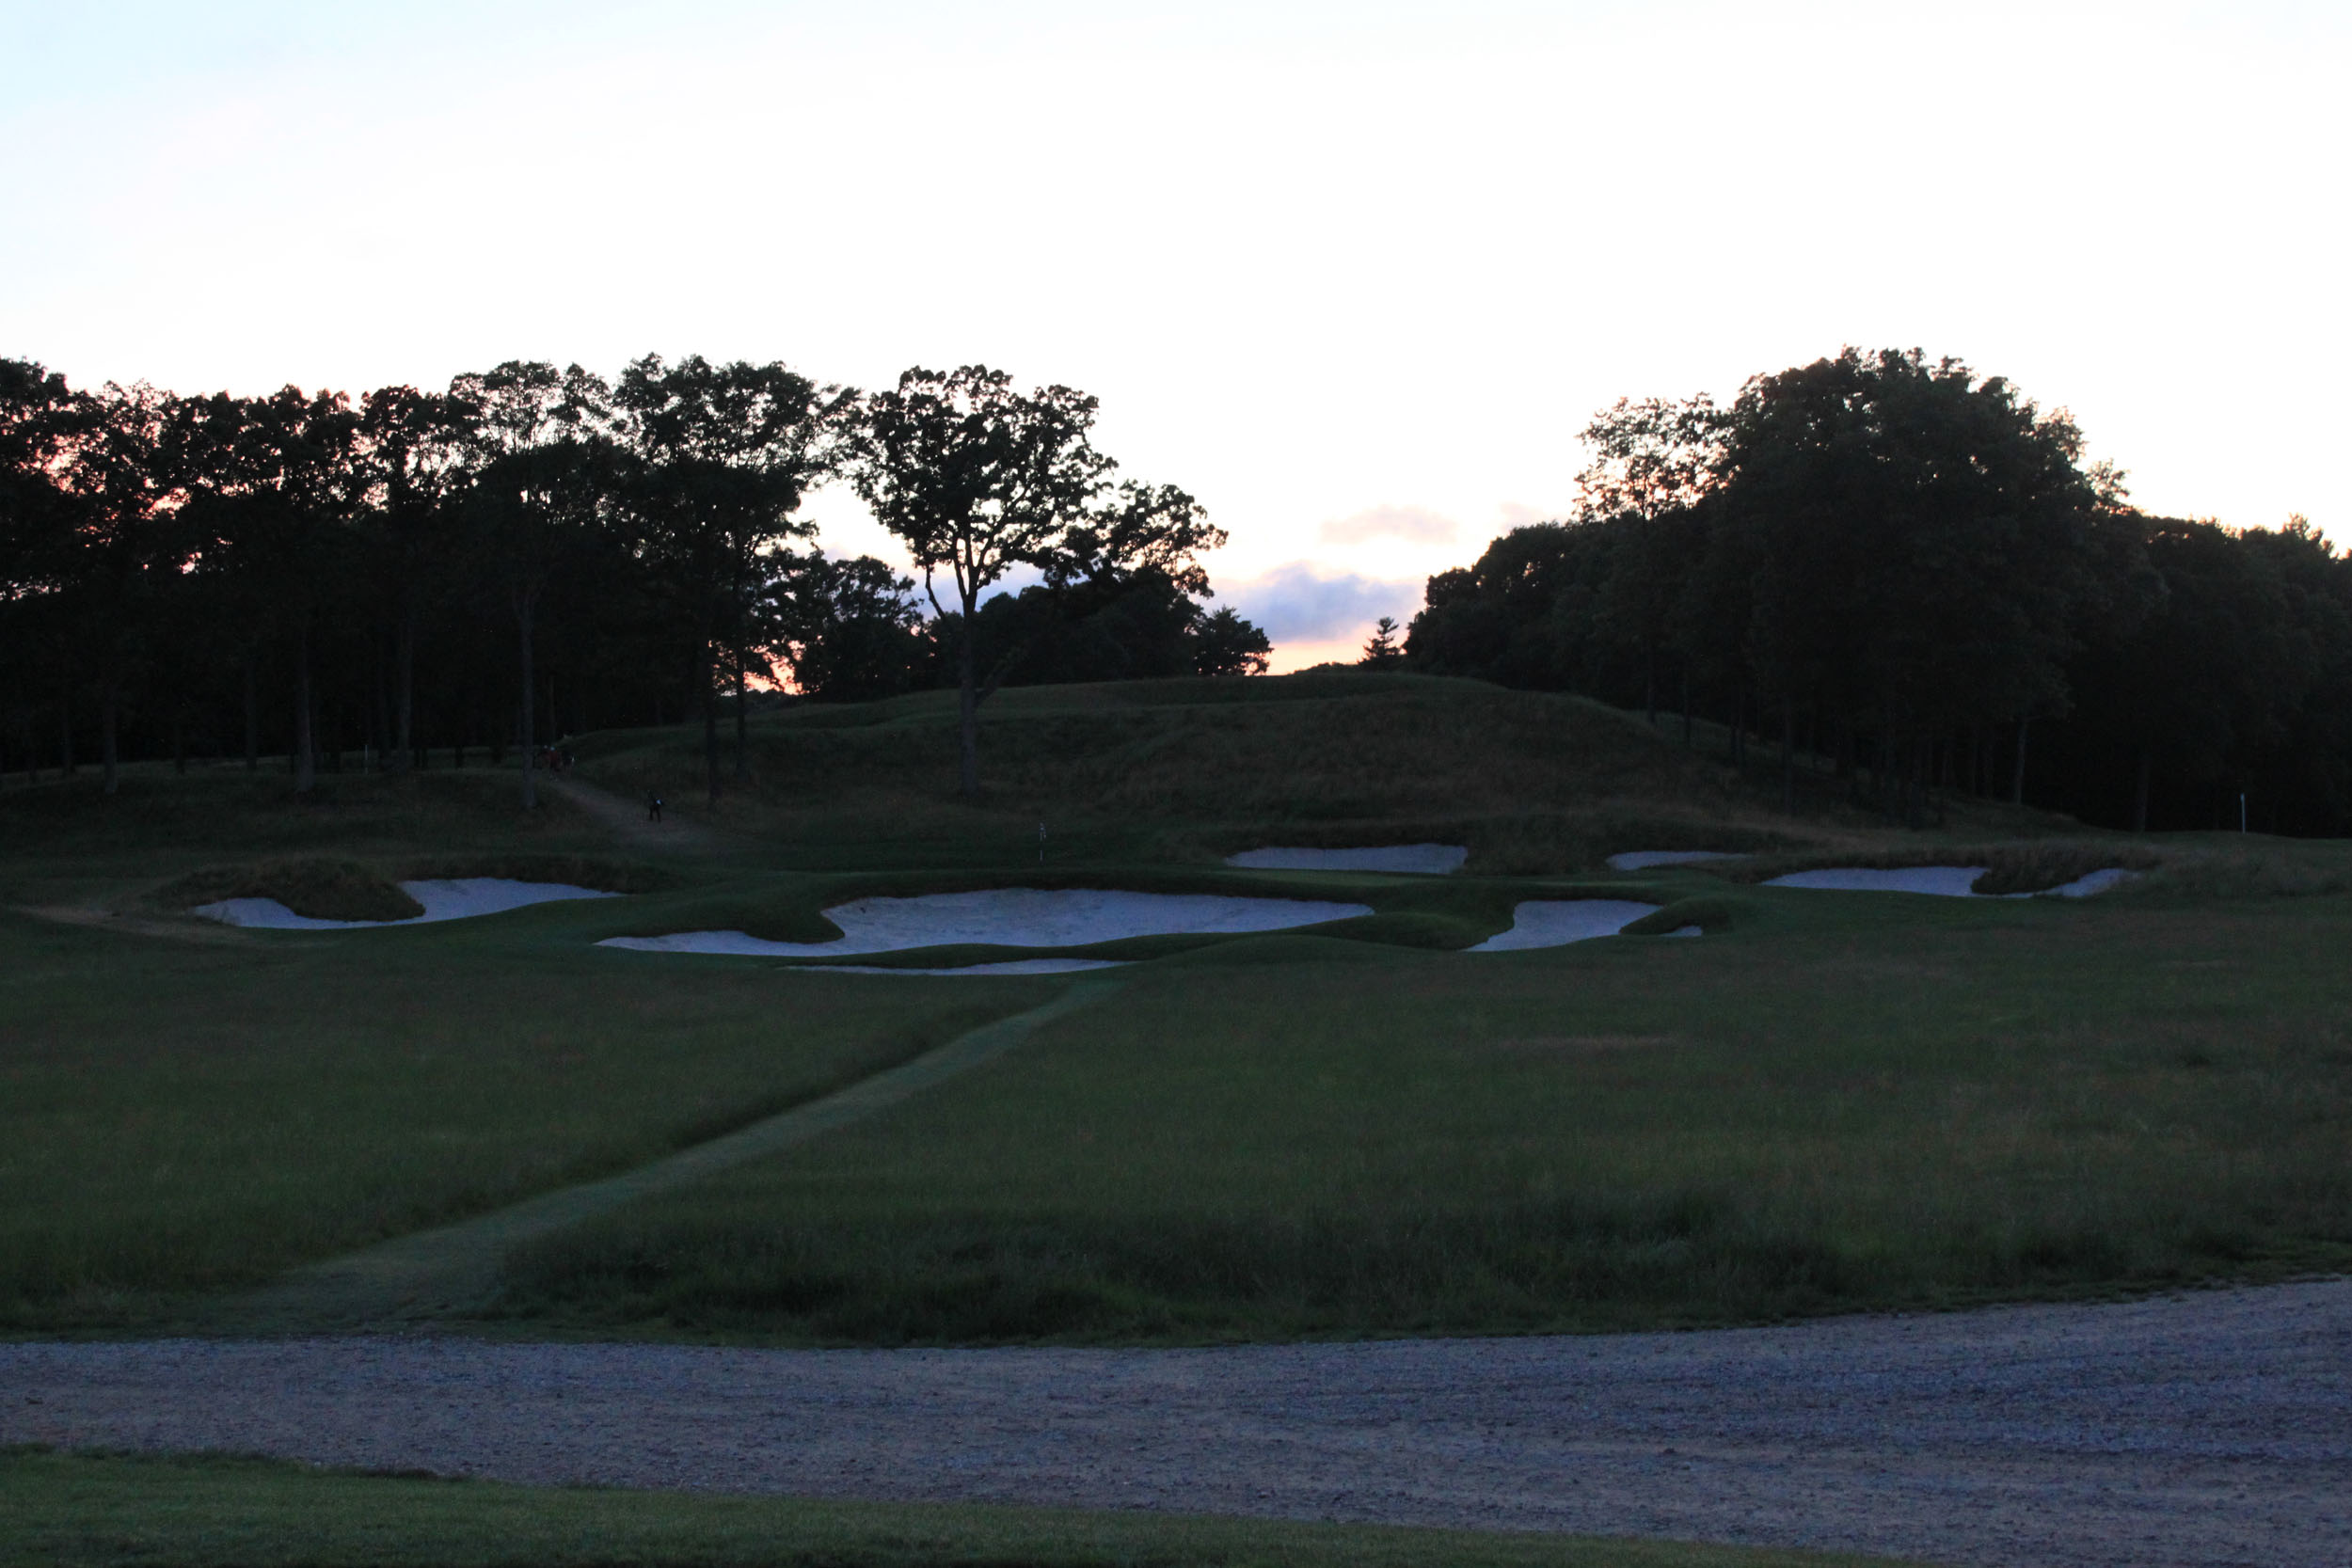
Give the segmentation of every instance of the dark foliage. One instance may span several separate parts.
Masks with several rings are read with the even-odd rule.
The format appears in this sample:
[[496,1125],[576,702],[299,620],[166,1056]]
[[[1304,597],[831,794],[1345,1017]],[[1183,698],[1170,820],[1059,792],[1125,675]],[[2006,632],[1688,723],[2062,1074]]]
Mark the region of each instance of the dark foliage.
[[2122,827],[2237,827],[2241,793],[2251,828],[2335,834],[2352,830],[2352,564],[2298,519],[2277,532],[2145,516],[2126,507],[2117,474],[2081,462],[2081,436],[2064,414],[2042,414],[2006,382],[1917,354],[1847,352],[1751,383],[1733,404],[1620,402],[1585,433],[1596,455],[1574,519],[1513,531],[1470,565],[1434,576],[1406,645],[1415,667],[1518,687],[1576,691],[1647,711],[1693,711],[1727,725],[1736,760],[1756,741],[1826,758],[1862,798],[1915,819],[1942,788],[2027,800]]
[[[788,681],[819,701],[884,697],[971,675],[960,629],[971,597],[1020,562],[1043,567],[1045,582],[981,611],[991,661],[968,681],[976,700],[998,684],[1263,669],[1265,639],[1235,615],[1201,611],[1210,585],[1195,556],[1223,540],[1179,488],[1107,483],[1110,463],[1084,446],[1093,400],[1061,388],[1023,395],[999,372],[911,372],[896,393],[869,401],[772,364],[644,357],[611,383],[580,368],[517,361],[457,378],[444,393],[391,386],[358,398],[289,388],[265,397],[180,397],[144,386],[79,391],[38,364],[0,359],[0,776],[101,765],[111,794],[123,757],[282,763],[304,795],[327,772],[516,761],[528,806],[539,750],[591,728],[701,720],[709,788],[722,787],[722,699],[733,696],[735,774],[749,767],[744,727],[751,689]],[[799,512],[808,489],[850,465],[926,567],[961,574],[973,594],[928,622],[912,584],[879,561],[794,548],[813,531]]]

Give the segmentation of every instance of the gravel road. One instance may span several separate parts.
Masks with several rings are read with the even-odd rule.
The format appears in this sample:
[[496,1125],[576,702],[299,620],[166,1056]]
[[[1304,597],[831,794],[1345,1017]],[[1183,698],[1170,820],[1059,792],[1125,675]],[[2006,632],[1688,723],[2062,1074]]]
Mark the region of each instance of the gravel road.
[[2352,1279],[2092,1306],[2038,1307],[1677,1335],[1402,1341],[1168,1351],[1017,1350],[794,1352],[660,1346],[517,1344],[433,1338],[0,1344],[0,1441],[258,1451],[335,1464],[421,1468],[503,1479],[915,1499],[972,1499],[1672,1537],[1855,1549],[1953,1564],[2352,1564]]

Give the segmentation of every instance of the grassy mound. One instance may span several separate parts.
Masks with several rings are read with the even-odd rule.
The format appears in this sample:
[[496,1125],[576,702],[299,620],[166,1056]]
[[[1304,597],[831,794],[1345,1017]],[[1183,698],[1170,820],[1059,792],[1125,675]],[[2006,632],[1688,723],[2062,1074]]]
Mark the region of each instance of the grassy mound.
[[[792,845],[811,866],[927,850],[927,863],[1035,861],[1044,822],[1048,857],[1206,863],[1266,843],[1333,847],[1423,841],[1468,844],[1470,873],[1521,874],[1588,869],[1620,849],[1679,847],[1761,848],[1812,843],[1811,834],[1772,816],[1730,769],[1676,746],[1632,717],[1581,699],[1431,677],[1325,674],[1247,680],[1191,680],[1002,691],[982,709],[981,768],[987,797],[977,807],[954,800],[956,736],[953,693],[930,693],[856,706],[803,705],[753,722],[748,788],[732,784],[718,819]],[[580,776],[634,800],[660,792],[684,816],[702,815],[698,737],[675,730],[608,736],[581,748]]]
[[280,860],[245,867],[212,868],[184,875],[156,891],[153,900],[167,909],[184,910],[230,898],[272,898],[304,918],[348,921],[397,921],[423,914],[423,907],[380,872],[353,861],[311,857]]

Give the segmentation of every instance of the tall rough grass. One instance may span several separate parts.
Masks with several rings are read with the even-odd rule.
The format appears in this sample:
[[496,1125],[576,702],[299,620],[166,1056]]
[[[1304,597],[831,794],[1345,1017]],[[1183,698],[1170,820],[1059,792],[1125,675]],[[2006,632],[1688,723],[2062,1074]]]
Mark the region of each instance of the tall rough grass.
[[258,898],[277,900],[296,914],[310,919],[356,921],[398,921],[422,914],[422,906],[380,871],[354,861],[318,857],[297,857],[265,862],[252,866],[213,868],[186,874],[154,893],[153,901],[167,909],[183,910],[229,899]]
[[1829,899],[1756,906],[1753,920],[1698,942],[1614,944],[1501,958],[1392,956],[1375,963],[1224,963],[1214,951],[1132,986],[1121,1005],[1057,1023],[1007,1062],[886,1121],[525,1249],[509,1259],[508,1312],[578,1326],[842,1343],[1225,1338],[1658,1326],[2137,1290],[2352,1266],[2352,1047],[2328,957],[2352,939],[2352,904],[2261,902],[2216,911],[2143,902],[1927,909],[1916,926]]

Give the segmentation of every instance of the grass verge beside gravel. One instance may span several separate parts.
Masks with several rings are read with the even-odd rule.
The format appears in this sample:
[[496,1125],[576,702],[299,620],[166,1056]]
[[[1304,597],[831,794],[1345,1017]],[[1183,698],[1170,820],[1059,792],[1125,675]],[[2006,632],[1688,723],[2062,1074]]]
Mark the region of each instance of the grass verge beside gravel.
[[539,1487],[348,1472],[250,1459],[71,1454],[19,1449],[0,1452],[0,1568],[1861,1568],[1877,1559],[1666,1543],[1015,1507],[871,1503],[604,1489]]

